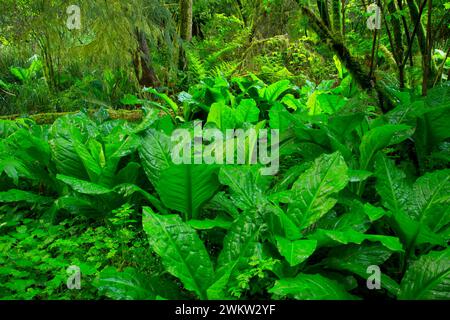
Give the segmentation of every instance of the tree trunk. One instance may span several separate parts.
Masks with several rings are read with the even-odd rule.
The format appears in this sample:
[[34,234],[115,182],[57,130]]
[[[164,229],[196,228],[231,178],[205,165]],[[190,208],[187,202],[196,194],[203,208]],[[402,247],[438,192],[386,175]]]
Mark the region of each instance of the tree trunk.
[[320,16],[323,22],[327,28],[330,28],[331,24],[330,23],[330,18],[328,8],[328,0],[317,0],[317,5]]
[[409,9],[411,17],[412,24],[414,25],[418,22],[419,24],[416,32],[417,34],[418,41],[420,50],[422,55],[426,54],[426,41],[425,32],[422,23],[420,22],[421,18],[421,15],[419,14],[419,10],[414,0],[407,0],[407,2]]
[[[185,42],[190,42],[192,39],[192,34],[193,12],[193,0],[180,0],[180,15],[181,19],[180,30],[180,35],[181,39]],[[185,53],[182,44],[179,50],[179,57],[178,62],[180,70],[186,70],[187,66],[187,61]]]
[[193,0],[181,0],[180,5],[181,26],[180,27],[180,35],[183,40],[189,42],[192,40],[192,32],[193,10]]
[[342,0],[332,0],[332,9],[333,25],[332,23],[333,31],[336,33],[340,34],[341,32],[341,26],[340,15],[341,17],[340,2]]
[[[421,13],[418,8],[414,0],[407,0],[408,5],[410,10],[411,17],[414,25],[418,21],[417,35],[420,49],[422,56],[426,56],[428,53],[428,45],[427,43],[428,39],[425,33],[424,27],[421,22]],[[430,57],[430,65],[429,69],[430,75],[429,73],[430,79],[434,77],[436,73],[436,66],[433,60]],[[415,40],[412,37],[411,41]],[[424,2],[423,6],[426,4]],[[424,0],[425,2],[428,0]],[[430,8],[430,4],[429,5]]]
[[145,34],[139,30],[135,32],[138,42],[138,50],[134,53],[133,62],[135,70],[136,76],[141,86],[150,87],[156,87],[160,84],[155,72],[151,65],[151,59],[150,52]]
[[432,15],[431,16],[432,10],[432,0],[428,0],[428,14],[426,34],[426,52],[423,56],[423,72],[422,95],[426,96],[429,85],[430,86],[429,82],[432,77],[431,74],[431,61],[432,57],[431,53],[432,49],[432,40],[431,27],[432,23],[431,19]]

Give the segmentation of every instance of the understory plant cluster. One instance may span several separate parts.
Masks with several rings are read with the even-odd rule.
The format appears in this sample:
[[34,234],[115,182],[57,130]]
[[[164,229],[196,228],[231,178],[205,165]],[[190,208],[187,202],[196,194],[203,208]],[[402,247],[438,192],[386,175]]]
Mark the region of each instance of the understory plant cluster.
[[[345,70],[340,70],[341,81],[323,81],[318,85],[309,82],[300,88],[285,79],[268,85],[253,75],[229,79],[221,77],[208,78],[173,99],[152,89],[147,89],[153,100],[140,101],[146,114],[142,122],[134,124],[121,120],[110,120],[101,109],[93,116],[81,113],[60,117],[51,125],[37,125],[31,119],[3,120],[0,124],[0,297],[7,299],[299,299],[450,299],[450,170],[448,166],[450,159],[450,104],[448,83],[434,88],[424,98],[413,93],[392,91],[396,105],[388,113],[382,113],[373,99],[359,89]],[[192,131],[195,119],[221,131],[229,129],[279,129],[279,171],[274,176],[262,175],[259,164],[174,164],[171,157],[173,131],[182,128]],[[66,285],[68,267],[73,265],[81,268],[81,290],[69,290]],[[379,288],[367,284],[374,268],[380,270]],[[247,155],[252,153],[256,141],[247,138],[243,147]]]

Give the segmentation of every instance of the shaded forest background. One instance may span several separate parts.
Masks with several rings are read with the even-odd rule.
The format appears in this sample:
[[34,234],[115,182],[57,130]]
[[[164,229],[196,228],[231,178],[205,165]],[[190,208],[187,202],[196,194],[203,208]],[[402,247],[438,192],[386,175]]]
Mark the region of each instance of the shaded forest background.
[[253,73],[268,83],[287,78],[300,86],[310,83],[316,86],[325,80],[338,80],[339,76],[335,63],[335,58],[348,69],[359,86],[374,93],[379,98],[379,106],[387,112],[397,100],[395,91],[408,91],[425,95],[428,89],[446,80],[449,75],[449,3],[442,1],[394,0],[377,2],[380,9],[380,29],[369,30],[367,22],[375,13],[366,12],[371,2],[363,0],[296,1],[292,0],[204,0],[170,1],[148,0],[118,1],[79,1],[81,28],[69,30],[65,22],[70,20],[67,1],[18,1],[2,0],[0,24],[0,114],[27,114],[49,112],[77,111],[81,108],[132,108],[138,99],[151,97],[141,90],[145,85],[174,96],[208,77],[220,76],[230,78]]

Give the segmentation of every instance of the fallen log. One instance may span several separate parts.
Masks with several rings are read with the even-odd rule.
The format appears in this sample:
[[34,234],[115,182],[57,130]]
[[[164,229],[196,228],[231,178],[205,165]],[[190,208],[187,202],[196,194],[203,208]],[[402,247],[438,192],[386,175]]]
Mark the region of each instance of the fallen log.
[[[44,113],[28,115],[13,114],[13,115],[0,116],[0,120],[14,120],[20,118],[28,118],[33,120],[38,124],[51,124],[58,118],[66,115],[75,114],[79,112],[62,112],[60,113]],[[110,109],[105,110],[108,114],[111,120],[116,120],[120,119],[122,120],[126,120],[130,122],[138,122],[142,120],[144,115],[142,110],[134,110],[116,109],[118,110]],[[90,110],[89,113],[91,116],[98,110]]]

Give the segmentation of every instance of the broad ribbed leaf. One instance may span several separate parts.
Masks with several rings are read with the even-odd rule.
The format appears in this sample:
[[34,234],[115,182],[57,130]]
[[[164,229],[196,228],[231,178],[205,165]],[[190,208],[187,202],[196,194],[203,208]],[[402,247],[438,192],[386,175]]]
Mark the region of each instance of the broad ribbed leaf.
[[267,101],[271,102],[275,102],[283,93],[292,88],[292,85],[291,85],[289,80],[282,80],[268,86],[260,91],[260,97],[264,97]]
[[288,208],[288,214],[300,229],[304,229],[315,223],[333,207],[337,201],[333,196],[341,190],[347,185],[348,181],[347,171],[348,169],[342,156],[338,153],[334,153],[329,155],[325,154],[316,159],[312,167],[302,174],[294,184],[292,190],[294,194],[293,199]]
[[202,299],[206,299],[206,290],[212,282],[214,277],[214,273],[211,261],[203,243],[199,238],[196,232],[177,215],[159,215],[152,212],[150,208],[144,208],[143,213],[143,228],[147,234],[150,245],[155,253],[160,256],[163,264],[168,272],[180,279],[186,289],[195,292]]
[[66,135],[60,135],[49,141],[51,146],[52,154],[53,161],[55,162],[58,172],[62,173],[66,175],[75,176],[82,179],[87,179],[88,177],[87,173],[76,151],[75,152],[74,144],[70,136]]
[[256,102],[252,99],[243,99],[240,103],[235,110],[235,118],[238,123],[241,124],[245,122],[252,123],[258,122],[259,118],[259,115],[260,111],[256,105]]
[[314,253],[317,245],[317,241],[313,240],[296,240],[292,241],[281,237],[276,237],[277,247],[282,256],[286,258],[290,266],[295,266],[301,263]]
[[319,274],[300,274],[294,278],[285,278],[276,281],[274,287],[269,290],[269,292],[280,297],[287,297],[302,300],[352,300],[355,298],[346,291],[343,285],[339,284],[338,282],[325,277]]
[[264,214],[264,219],[268,226],[270,232],[275,236],[280,236],[289,240],[298,240],[303,237],[298,228],[295,224],[286,214],[281,208],[275,205],[269,205],[265,207]]
[[372,172],[364,170],[349,170],[348,173],[350,182],[359,182],[367,180],[371,175],[372,177]]
[[161,171],[167,168],[171,165],[171,156],[170,152],[171,144],[170,137],[159,131],[150,128],[141,139],[141,144],[139,149],[139,153],[145,173],[150,181],[155,187],[158,182],[160,177]]
[[393,211],[399,211],[404,209],[409,197],[411,193],[411,187],[405,181],[406,176],[400,169],[396,167],[394,162],[383,155],[379,153],[376,158],[375,166],[376,170],[375,174],[377,178],[376,187],[377,192],[381,197],[383,206]]
[[344,232],[345,231],[356,231],[361,233],[365,233],[370,227],[370,220],[367,215],[361,202],[354,200],[348,204],[350,209],[350,211],[335,217],[332,213],[322,220],[316,225],[317,228]]
[[293,116],[281,103],[277,102],[275,102],[269,111],[269,122],[270,128],[280,130],[280,132],[284,132],[288,130],[292,125],[295,118]]
[[[102,169],[100,165],[96,160],[100,155],[98,154],[104,150],[99,150],[94,148],[92,153],[84,143],[77,139],[73,139],[72,142],[76,152],[77,153],[87,172],[91,181],[97,181],[101,173]],[[91,155],[93,152],[96,156]],[[98,142],[95,144],[98,146]],[[92,142],[91,145],[95,145]],[[103,159],[104,162],[104,156]]]
[[207,123],[214,123],[218,128],[222,130],[231,129],[235,127],[236,120],[235,117],[235,111],[228,106],[223,103],[213,103],[208,114]]
[[212,219],[194,220],[189,220],[188,223],[190,226],[197,230],[209,230],[215,228],[229,229],[232,224],[232,222],[223,218],[219,217],[218,217],[213,220]]
[[413,220],[412,218],[402,211],[398,211],[393,213],[394,222],[393,227],[397,232],[403,240],[403,242],[413,249],[415,245],[424,244],[435,244],[444,246],[446,242],[444,237],[435,233],[431,231],[429,227],[423,223]]
[[78,115],[61,117],[55,121],[50,130],[51,134],[49,141],[52,153],[52,160],[55,162],[58,172],[65,175],[87,180],[89,178],[88,173],[76,149],[75,144],[79,146],[89,138],[95,135],[95,124],[83,114],[76,114]]
[[223,269],[233,269],[242,263],[247,263],[251,253],[253,252],[262,223],[256,211],[252,210],[247,212],[242,213],[240,217],[234,222],[224,240],[223,249],[220,254],[218,260],[218,270]]
[[208,290],[208,299],[220,299],[229,298],[227,291],[227,285],[232,275],[239,271],[240,268],[248,267],[248,263],[250,259],[255,253],[258,244],[257,240],[262,223],[256,211],[253,210],[242,213],[235,221],[231,227],[224,240],[223,248],[218,259],[216,277],[214,284]]
[[398,297],[400,299],[414,300],[417,299],[421,300],[434,299],[450,300],[450,247],[445,250],[441,251],[434,251],[426,255],[421,256],[418,260],[412,263],[409,267],[401,283],[400,293]]
[[425,223],[432,230],[436,232],[450,222],[450,170],[440,170],[428,173],[421,177],[415,182],[413,187],[414,195],[411,199],[411,206],[407,209],[410,213],[417,221]]
[[114,191],[110,189],[100,185],[87,181],[81,180],[76,178],[58,174],[56,177],[58,180],[62,181],[67,184],[73,189],[78,192],[85,194],[94,195],[98,195],[105,194],[113,192]]
[[366,204],[364,204],[363,209],[366,214],[369,218],[371,222],[373,222],[381,218],[386,215],[390,215],[384,209],[380,207],[376,207],[368,203]]
[[78,197],[69,196],[65,196],[60,198],[55,201],[55,206],[56,210],[60,209],[64,209],[72,214],[77,215],[77,214],[90,217],[97,216],[104,216],[105,212],[101,211],[101,208],[97,207],[94,203],[86,199]]
[[335,246],[341,244],[347,244],[352,243],[361,244],[364,240],[375,242],[380,242],[384,246],[389,249],[393,251],[403,251],[402,245],[397,237],[378,235],[367,234],[361,233],[351,230],[342,231],[332,230],[317,229],[316,231],[308,236],[308,239],[317,240],[317,247],[331,246]]
[[140,145],[141,141],[138,136],[134,135],[130,135],[118,141],[113,141],[106,145],[105,149],[107,158],[115,158],[119,159],[123,157],[133,153]]
[[238,209],[232,200],[222,191],[216,194],[207,204],[208,209],[216,211],[220,211],[224,212],[228,215],[234,219],[238,217],[239,213]]
[[[3,159],[0,159],[0,177],[4,172],[8,177],[12,179],[13,183],[17,186],[19,183],[19,177],[25,177],[29,179],[36,179],[27,166],[24,162],[20,161],[14,157],[7,155],[8,156],[1,155]],[[0,144],[0,148],[2,147]]]
[[360,169],[365,170],[370,169],[370,166],[374,157],[378,151],[390,145],[401,142],[401,141],[406,139],[408,136],[405,132],[411,128],[405,125],[393,125],[387,124],[372,129],[365,134],[362,139],[361,144],[359,148],[360,152]]
[[114,267],[108,267],[101,272],[98,280],[95,284],[98,289],[100,294],[106,295],[109,298],[116,300],[147,300],[155,298],[155,289],[145,276],[140,274],[133,268],[126,268],[123,272],[118,272]]
[[220,185],[217,178],[217,170],[216,166],[208,165],[180,164],[181,165],[172,165],[161,172],[160,179],[156,186],[156,188],[164,205],[171,209],[176,210],[184,214],[186,220],[192,218],[197,218],[200,207],[208,200],[214,196]]
[[[362,245],[358,246],[354,245],[350,245],[345,247],[340,246],[331,250],[327,258],[322,262],[328,267],[333,269],[349,271],[355,273],[365,280],[369,275],[367,272],[368,267],[374,265],[380,266],[392,255],[392,251],[378,244],[371,244],[369,245]],[[381,273],[381,286],[396,296],[399,290],[399,285],[392,279],[383,273]]]
[[271,177],[259,175],[258,166],[225,166],[220,169],[219,177],[220,183],[228,186],[231,190],[231,197],[234,203],[240,208],[244,210],[250,208],[256,207],[264,201],[264,191],[267,187]]
[[377,180],[376,187],[377,191],[381,196],[383,205],[392,211],[395,224],[394,227],[408,245],[412,247],[418,244],[430,243],[433,244],[442,244],[444,240],[433,231],[437,231],[445,225],[449,220],[448,204],[450,200],[447,195],[450,194],[450,170],[442,170],[427,174],[418,179],[412,187],[406,183],[406,175],[396,167],[393,161],[378,153],[376,160],[376,172]]

